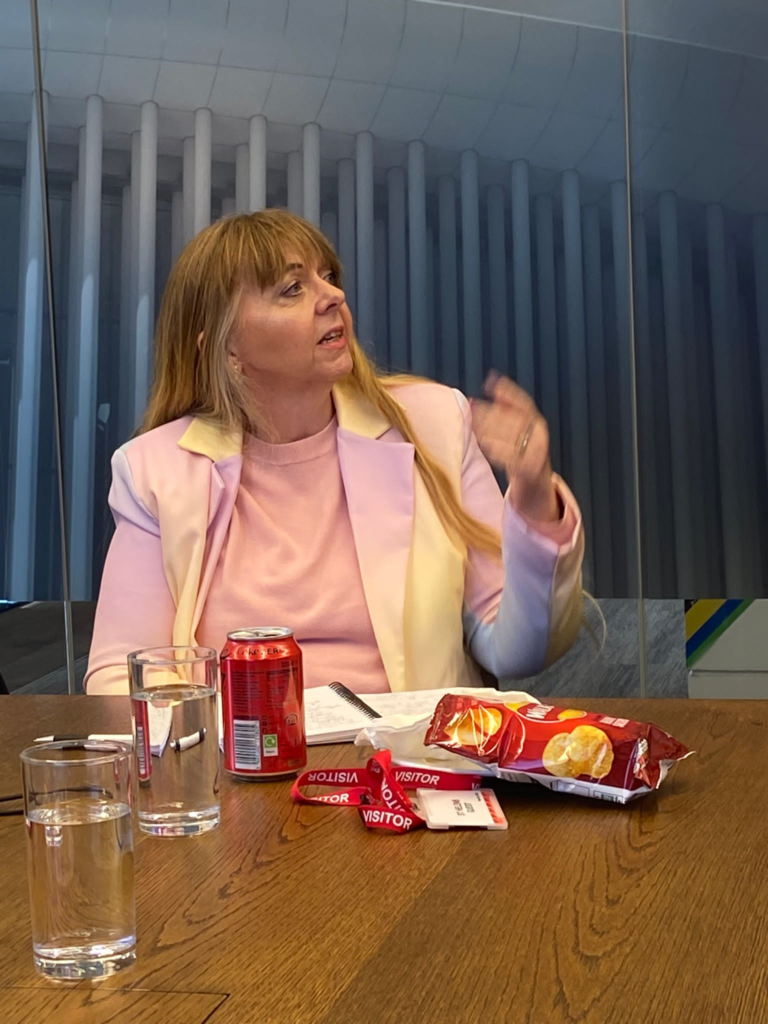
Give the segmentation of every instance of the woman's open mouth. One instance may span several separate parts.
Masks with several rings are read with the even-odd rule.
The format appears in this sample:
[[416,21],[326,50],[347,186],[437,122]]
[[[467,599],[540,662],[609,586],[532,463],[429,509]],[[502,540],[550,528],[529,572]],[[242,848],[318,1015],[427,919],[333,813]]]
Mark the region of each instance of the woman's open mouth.
[[330,331],[320,339],[319,346],[327,348],[342,348],[347,344],[343,326]]

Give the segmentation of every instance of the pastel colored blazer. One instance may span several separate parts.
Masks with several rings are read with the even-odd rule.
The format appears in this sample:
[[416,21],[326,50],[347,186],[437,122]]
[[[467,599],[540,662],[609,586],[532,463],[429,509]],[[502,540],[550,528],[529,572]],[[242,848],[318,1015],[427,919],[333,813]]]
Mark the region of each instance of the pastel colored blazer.
[[[584,545],[580,512],[568,488],[556,477],[560,495],[574,525],[566,544],[558,544],[527,524],[502,494],[472,432],[469,405],[463,395],[439,384],[421,383],[395,386],[391,393],[406,411],[418,438],[444,466],[469,513],[502,533],[503,562],[456,546],[444,531],[414,462],[414,449],[371,404],[344,386],[334,387],[339,461],[366,601],[391,690],[471,685],[480,681],[477,664],[500,679],[533,676],[571,646],[581,622],[581,568]],[[104,568],[86,682],[88,693],[127,693],[126,654],[144,646],[193,643],[216,565],[226,542],[242,468],[242,438],[202,419],[186,416],[130,440],[114,454],[109,502],[117,525]],[[254,586],[259,586],[258,566],[254,566]]]

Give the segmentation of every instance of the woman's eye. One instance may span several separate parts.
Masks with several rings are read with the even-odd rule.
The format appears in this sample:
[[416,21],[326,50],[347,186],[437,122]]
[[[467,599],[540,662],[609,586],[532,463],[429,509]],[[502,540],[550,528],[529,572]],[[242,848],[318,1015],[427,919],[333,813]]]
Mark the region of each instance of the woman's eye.
[[282,293],[284,296],[291,297],[299,294],[300,288],[300,282],[294,281],[285,288]]

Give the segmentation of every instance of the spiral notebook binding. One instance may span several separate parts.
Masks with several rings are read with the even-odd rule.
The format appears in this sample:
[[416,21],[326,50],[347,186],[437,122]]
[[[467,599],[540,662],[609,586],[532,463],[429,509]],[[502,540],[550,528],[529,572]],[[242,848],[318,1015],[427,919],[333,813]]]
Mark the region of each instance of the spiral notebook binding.
[[342,699],[353,706],[364,715],[372,720],[382,716],[366,703],[356,694],[340,682],[334,681],[328,687]]

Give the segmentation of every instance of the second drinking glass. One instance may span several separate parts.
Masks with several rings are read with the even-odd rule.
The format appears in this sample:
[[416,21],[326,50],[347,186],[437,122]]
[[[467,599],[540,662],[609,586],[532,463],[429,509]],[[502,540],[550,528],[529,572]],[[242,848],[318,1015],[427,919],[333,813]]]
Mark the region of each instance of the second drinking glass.
[[219,746],[217,704],[217,654],[212,649],[192,646],[170,646],[140,650],[128,655],[131,695],[138,823],[140,831],[165,837],[201,834],[217,826],[220,819],[219,783]]

